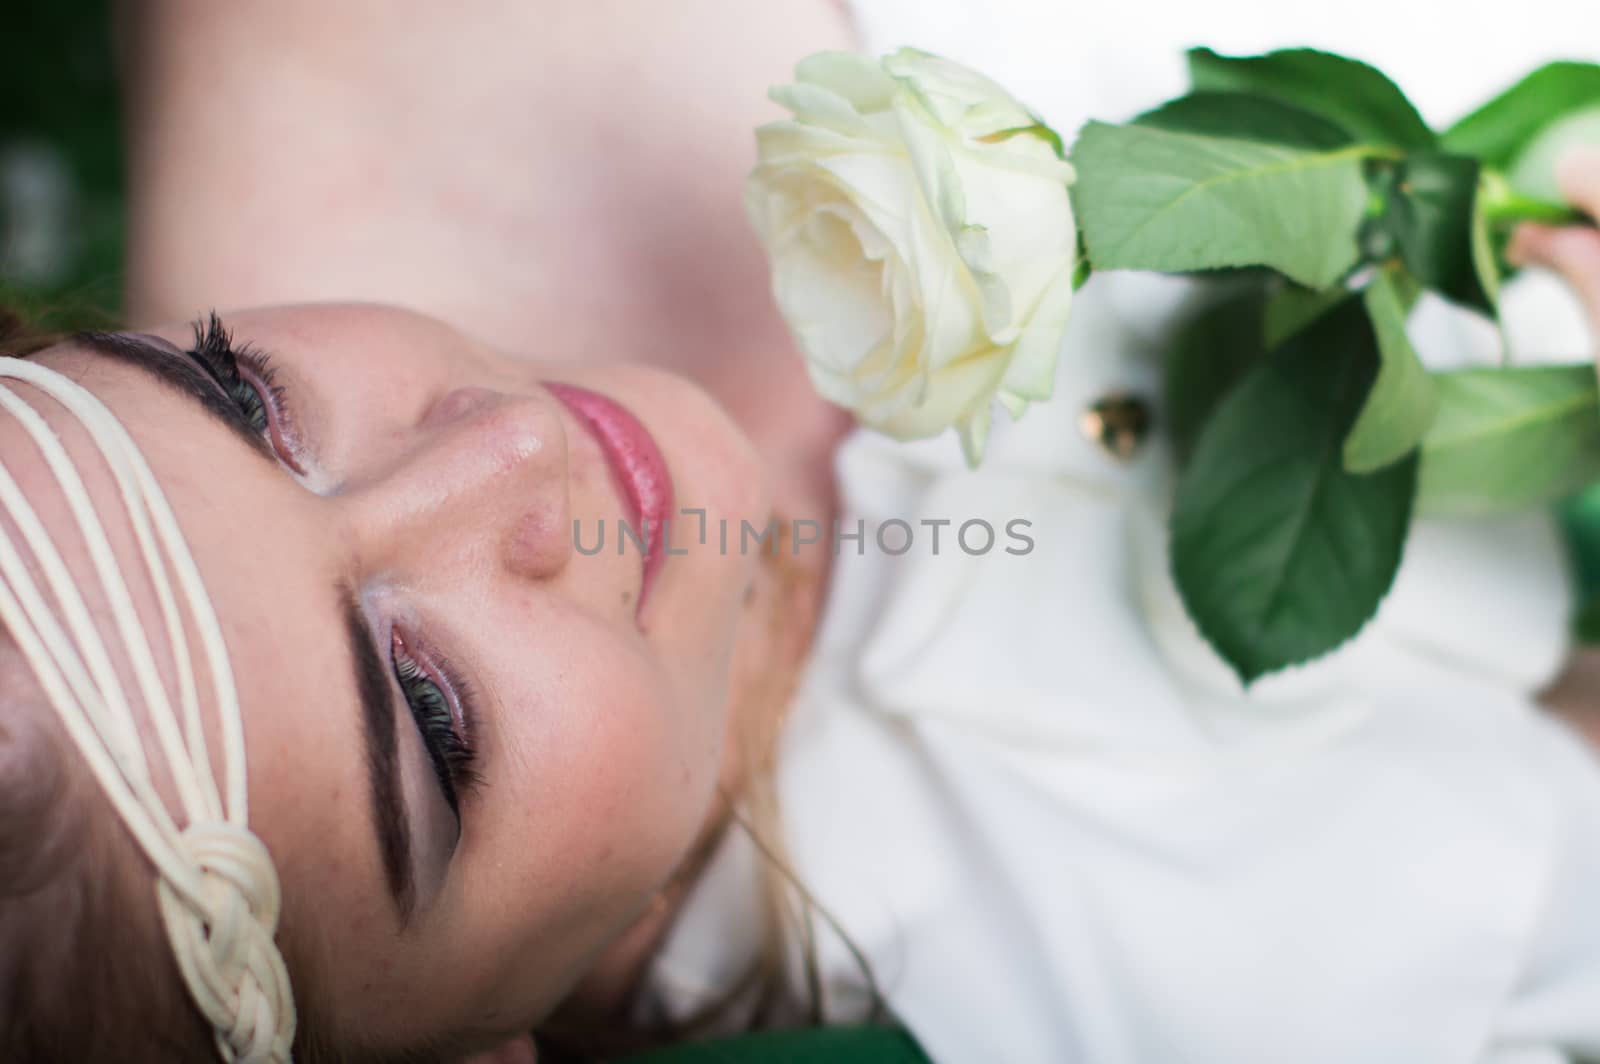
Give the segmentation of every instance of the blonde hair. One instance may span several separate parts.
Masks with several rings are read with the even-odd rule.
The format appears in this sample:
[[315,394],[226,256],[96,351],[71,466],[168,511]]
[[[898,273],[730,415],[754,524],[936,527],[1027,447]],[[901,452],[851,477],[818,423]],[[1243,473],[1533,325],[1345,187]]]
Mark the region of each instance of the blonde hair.
[[[760,855],[758,886],[761,922],[756,949],[746,969],[724,990],[688,1017],[629,1027],[618,1018],[550,1023],[539,1027],[541,1061],[595,1060],[623,1053],[636,1053],[706,1036],[778,1026],[821,1026],[829,1022],[872,1023],[882,1018],[883,1005],[872,966],[843,926],[811,892],[793,866],[786,843],[776,771],[781,736],[809,657],[823,590],[820,575],[785,548],[793,523],[775,517],[777,532],[762,555],[777,592],[765,621],[776,644],[794,635],[798,616],[800,637],[789,650],[790,667],[762,670],[735,715],[746,724],[733,732],[742,773],[718,795],[724,814],[722,826],[685,859],[673,881],[687,887],[702,873],[729,830],[742,831]],[[840,1018],[826,1015],[817,948],[818,921],[830,928],[851,954],[868,989],[868,1005],[863,1015]]]
[[[10,725],[0,716],[0,918],[0,1000],[23,1006],[21,1018],[0,1016],[0,1059],[76,1060],[110,1056],[189,1058],[205,1054],[208,1028],[185,999],[154,908],[146,898],[129,907],[148,884],[148,871],[125,832],[110,830],[108,803],[64,750],[56,721]],[[759,948],[748,970],[719,998],[686,1020],[643,1030],[552,1028],[544,1033],[555,1045],[583,1055],[665,1044],[727,1028],[736,1016],[741,1028],[825,1021],[816,952],[816,921],[830,924],[854,955],[871,990],[873,1019],[880,1003],[870,965],[831,915],[815,900],[791,867],[783,837],[774,767],[784,713],[755,711],[743,715],[753,724],[736,732],[743,775],[721,798],[728,815],[723,830],[742,830],[762,855],[760,888],[763,928]],[[795,614],[821,609],[817,575],[780,547],[790,523],[779,521],[779,532],[766,556],[777,587],[777,608],[766,617],[780,640]],[[790,704],[809,648],[810,624],[791,668],[766,671],[748,699],[763,709]],[[0,356],[25,356],[50,346],[61,337],[28,332],[16,316],[0,307]],[[318,1036],[318,1026],[304,1014],[295,1049],[303,1059],[344,1059],[344,1053]],[[130,976],[128,967],[95,963],[112,941],[122,941],[125,955],[149,957],[162,971]],[[86,1026],[61,1003],[88,999],[103,1022]],[[720,834],[687,862],[682,873],[691,880],[702,870]],[[0,707],[21,718],[21,686],[8,681]],[[6,677],[7,640],[0,624],[0,677]],[[800,959],[801,987],[792,985],[791,948]],[[33,988],[35,997],[11,992],[17,986]]]
[[[744,832],[761,856],[760,891],[763,925],[760,947],[745,980],[725,1000],[712,1003],[708,1020],[719,1018],[744,1000],[750,1009],[749,1028],[796,1022],[818,1027],[828,1021],[820,974],[817,946],[817,921],[827,924],[851,953],[869,989],[870,1012],[852,1020],[870,1022],[878,1018],[882,1004],[871,965],[838,920],[815,898],[793,866],[782,825],[782,810],[775,769],[782,730],[799,690],[804,663],[810,656],[823,594],[819,572],[800,563],[793,551],[781,549],[795,524],[780,518],[770,558],[777,585],[776,608],[768,618],[776,638],[784,637],[782,628],[795,613],[806,618],[801,641],[791,650],[796,667],[767,673],[768,681],[752,697],[765,705],[784,707],[780,713],[752,713],[753,726],[741,734],[746,775],[738,802],[730,802],[733,825]],[[802,986],[791,986],[790,949],[797,957]]]
[[[103,1059],[196,1059],[210,1052],[210,1030],[181,990],[179,973],[163,938],[145,864],[69,744],[4,625],[0,623],[0,1009],[0,1060],[76,1062]],[[0,306],[0,356],[22,357],[50,347],[59,337],[27,329],[19,316]],[[148,964],[106,964],[105,956],[148,958]],[[84,1002],[92,1003],[96,1022],[84,1023]]]
[[[191,998],[213,1026],[216,1050],[225,1061],[288,1064],[296,1019],[287,972],[275,940],[279,913],[279,880],[271,855],[249,827],[242,713],[221,626],[178,521],[136,442],[99,398],[68,377],[35,361],[0,358],[0,406],[27,434],[65,503],[92,565],[86,574],[74,575],[25,492],[0,460],[0,506],[13,527],[0,529],[0,618],[111,807],[153,868],[162,926]],[[77,463],[41,411],[10,386],[19,381],[48,398],[83,430],[117,491],[97,506]],[[117,557],[103,519],[109,515],[125,522],[139,548],[132,560],[154,591],[161,624],[147,624],[134,605],[125,562]],[[204,731],[198,665],[208,678],[209,709],[219,725],[219,773]],[[175,786],[178,815],[154,785],[153,767]],[[163,679],[151,628],[163,637],[173,681]],[[95,622],[84,588],[102,597],[110,618]],[[135,705],[140,705],[154,731],[149,741],[141,737]],[[112,645],[124,653],[131,677],[113,666]]]
[[[0,1059],[44,1063],[120,1059],[200,1059],[212,1052],[210,1030],[187,1000],[160,927],[147,869],[38,693],[4,627],[0,625]],[[84,1022],[86,1005],[95,1022]]]

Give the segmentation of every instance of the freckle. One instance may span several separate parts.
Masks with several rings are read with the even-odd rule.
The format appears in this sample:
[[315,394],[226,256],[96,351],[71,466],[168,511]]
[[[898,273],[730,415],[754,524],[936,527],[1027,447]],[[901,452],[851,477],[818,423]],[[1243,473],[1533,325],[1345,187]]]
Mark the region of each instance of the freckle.
[[749,606],[754,602],[756,595],[756,588],[754,583],[747,586],[744,596],[744,605]]
[[625,606],[632,602],[633,598],[633,592],[628,590],[624,590],[621,595],[621,603]]

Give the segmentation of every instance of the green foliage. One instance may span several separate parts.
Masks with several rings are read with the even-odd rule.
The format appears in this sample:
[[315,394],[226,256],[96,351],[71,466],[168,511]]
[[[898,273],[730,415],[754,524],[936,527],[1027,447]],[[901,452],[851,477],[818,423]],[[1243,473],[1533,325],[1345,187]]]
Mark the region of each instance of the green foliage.
[[1286,284],[1268,300],[1264,309],[1261,333],[1266,349],[1273,349],[1319,319],[1328,311],[1351,296],[1350,291],[1342,286],[1315,290],[1292,284]]
[[1555,62],[1539,69],[1450,128],[1442,135],[1441,144],[1446,151],[1471,156],[1490,167],[1507,168],[1542,131],[1569,113],[1600,105],[1600,65],[1574,62]]
[[1380,357],[1377,375],[1343,447],[1343,464],[1350,473],[1367,473],[1380,469],[1415,451],[1433,421],[1437,401],[1432,382],[1404,331],[1409,303],[1396,271],[1380,271],[1362,295]]
[[1439,410],[1423,445],[1418,504],[1422,513],[1488,517],[1558,500],[1600,477],[1600,398],[1592,365],[1551,367],[1482,369],[1434,375]]
[[1474,248],[1479,165],[1475,159],[1430,152],[1412,153],[1393,166],[1384,168],[1381,181],[1389,209],[1376,223],[1390,235],[1406,267],[1423,285],[1456,302],[1486,313],[1494,313],[1494,299],[1480,274]]
[[1563,199],[1556,177],[1556,170],[1562,157],[1572,148],[1579,145],[1600,146],[1600,101],[1593,106],[1575,111],[1545,126],[1518,154],[1508,169],[1507,176],[1512,187],[1525,195],[1553,203],[1560,203]]
[[1474,201],[1469,233],[1469,253],[1478,289],[1486,301],[1491,312],[1498,316],[1504,249],[1510,238],[1507,233],[1496,234],[1492,232],[1488,216],[1484,208],[1481,186]]
[[1573,626],[1574,634],[1579,642],[1589,646],[1600,644],[1600,595],[1591,595],[1581,601]]
[[1201,432],[1178,489],[1172,521],[1172,564],[1179,591],[1195,624],[1246,684],[1270,672],[1323,655],[1350,638],[1369,620],[1394,579],[1410,518],[1418,464],[1414,454],[1369,475],[1348,472],[1341,458],[1342,446],[1378,368],[1377,341],[1360,302],[1352,300],[1333,310],[1257,365],[1219,402]]
[[1166,361],[1163,404],[1168,432],[1180,464],[1186,462],[1211,412],[1229,390],[1265,353],[1261,325],[1266,297],[1259,286],[1252,286],[1248,291],[1222,300],[1201,312],[1179,332]]
[[1315,151],[1238,139],[1202,136],[1137,125],[1119,127],[1092,121],[1081,133],[1072,155],[1079,176],[1072,193],[1084,240],[1095,269],[1141,269],[1176,272],[1265,265],[1312,289],[1326,287],[1344,275],[1360,258],[1355,234],[1368,200],[1361,164],[1367,149],[1352,147]]
[[1227,92],[1197,92],[1173,100],[1136,118],[1135,124],[1176,132],[1249,140],[1317,150],[1335,149],[1353,143],[1355,139],[1336,125],[1312,113],[1274,99]]
[[[109,6],[105,0],[81,0],[69,3],[27,5],[27,14],[7,19],[0,43],[0,153],[18,148],[43,149],[62,162],[73,192],[65,274],[45,279],[9,277],[3,263],[7,249],[0,245],[0,305],[17,309],[30,324],[43,329],[102,327],[115,320],[121,297],[121,263],[123,236],[122,147],[118,128],[119,108]],[[10,224],[0,207],[0,241]]]
[[1080,179],[1073,192],[1084,254],[1095,269],[1139,269],[1227,278],[1257,272],[1278,280],[1220,300],[1186,326],[1168,352],[1165,411],[1182,471],[1173,523],[1173,566],[1186,607],[1206,637],[1245,681],[1331,650],[1365,624],[1389,586],[1414,505],[1438,514],[1490,514],[1547,503],[1600,477],[1600,420],[1593,372],[1585,367],[1428,374],[1405,331],[1409,310],[1424,289],[1491,318],[1497,313],[1504,242],[1520,219],[1568,225],[1577,215],[1555,202],[1554,162],[1571,143],[1600,139],[1600,67],[1564,62],[1543,68],[1439,137],[1429,129],[1399,88],[1372,66],[1305,48],[1236,59],[1198,48],[1190,53],[1191,91],[1120,127],[1090,122],[1072,152]]
[[[1600,482],[1590,485],[1559,504],[1556,510],[1570,553],[1578,599],[1582,604],[1577,634],[1588,642],[1600,642]],[[1585,617],[1591,622],[1588,627],[1583,626]]]
[[1405,149],[1430,149],[1437,139],[1405,95],[1383,73],[1359,61],[1311,49],[1282,50],[1255,57],[1235,58],[1221,56],[1208,48],[1196,48],[1189,52],[1189,68],[1193,91],[1233,92],[1274,99],[1319,115],[1361,142]]

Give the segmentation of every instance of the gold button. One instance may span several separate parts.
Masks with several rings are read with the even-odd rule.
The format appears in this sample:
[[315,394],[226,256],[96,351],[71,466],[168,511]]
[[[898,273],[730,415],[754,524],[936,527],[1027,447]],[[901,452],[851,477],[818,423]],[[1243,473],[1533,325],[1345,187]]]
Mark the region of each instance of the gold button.
[[1151,428],[1152,416],[1149,405],[1143,398],[1127,393],[1111,393],[1092,403],[1080,416],[1079,427],[1084,436],[1095,442],[1114,457],[1123,460],[1132,458],[1147,437]]

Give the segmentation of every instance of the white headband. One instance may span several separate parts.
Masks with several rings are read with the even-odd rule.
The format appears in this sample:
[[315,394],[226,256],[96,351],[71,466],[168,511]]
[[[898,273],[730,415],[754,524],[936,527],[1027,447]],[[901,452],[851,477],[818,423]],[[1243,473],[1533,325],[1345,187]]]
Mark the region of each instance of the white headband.
[[[67,567],[3,460],[0,464],[0,502],[46,579],[56,609],[35,583],[16,542],[0,527],[0,616],[116,811],[158,873],[157,892],[163,923],[187,988],[213,1029],[222,1059],[250,1064],[288,1064],[297,1018],[286,969],[274,941],[280,905],[278,876],[267,849],[247,827],[246,767],[240,706],[220,625],[181,530],[142,453],[116,417],[92,394],[69,379],[34,362],[0,357],[0,377],[23,381],[52,397],[84,426],[113,475],[159,604],[178,683],[175,709],[101,521],[71,457],[43,417],[11,389],[0,383],[0,407],[22,424],[38,447],[78,523],[180,802],[186,825],[180,829],[154,787],[137,721],[104,642]],[[195,669],[173,585],[173,575],[200,643],[220,722],[223,778],[219,792],[202,725]]]

